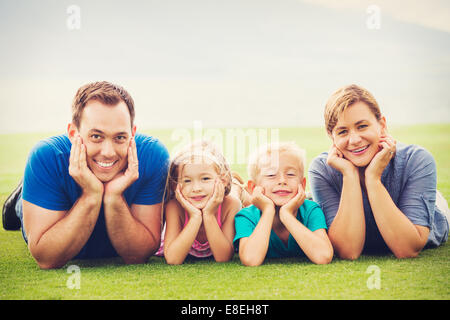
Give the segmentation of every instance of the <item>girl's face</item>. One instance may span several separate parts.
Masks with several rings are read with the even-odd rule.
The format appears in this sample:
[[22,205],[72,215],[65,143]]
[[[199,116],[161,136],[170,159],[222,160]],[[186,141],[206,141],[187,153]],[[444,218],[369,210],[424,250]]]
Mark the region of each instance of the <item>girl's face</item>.
[[203,209],[211,196],[213,195],[215,182],[219,177],[214,164],[210,161],[206,159],[197,159],[200,161],[195,161],[192,163],[188,163],[183,166],[178,179],[179,183],[181,186],[181,192],[185,199],[186,199],[198,209]]
[[362,102],[357,102],[349,107],[341,114],[335,127],[332,132],[332,138],[334,143],[338,150],[342,152],[344,158],[348,160],[358,167],[364,167],[368,165],[379,150],[379,141],[381,136],[385,135],[386,123],[384,116],[378,121],[375,116],[366,103]]

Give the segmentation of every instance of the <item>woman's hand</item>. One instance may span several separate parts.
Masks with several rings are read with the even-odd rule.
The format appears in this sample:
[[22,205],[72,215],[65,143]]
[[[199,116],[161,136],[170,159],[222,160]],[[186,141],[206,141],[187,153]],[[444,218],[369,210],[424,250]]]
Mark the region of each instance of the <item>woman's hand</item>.
[[349,160],[345,159],[341,151],[339,151],[337,147],[333,144],[328,152],[327,163],[329,165],[340,172],[344,175],[348,173],[354,172],[358,172],[357,167],[352,164]]
[[224,186],[221,180],[217,178],[215,182],[213,194],[211,195],[202,211],[203,215],[210,215],[215,216],[215,212],[216,213],[219,206],[223,201],[224,200],[225,190]]
[[379,146],[380,150],[378,152],[373,158],[370,163],[367,167],[365,171],[365,179],[381,179],[381,176],[384,170],[390,161],[394,157],[396,150],[396,141],[389,135],[385,135],[380,137]]
[[176,189],[175,192],[176,199],[187,212],[190,219],[194,217],[200,218],[201,220],[202,216],[202,212],[201,210],[197,208],[186,199],[181,192],[181,186],[182,185],[178,184]]

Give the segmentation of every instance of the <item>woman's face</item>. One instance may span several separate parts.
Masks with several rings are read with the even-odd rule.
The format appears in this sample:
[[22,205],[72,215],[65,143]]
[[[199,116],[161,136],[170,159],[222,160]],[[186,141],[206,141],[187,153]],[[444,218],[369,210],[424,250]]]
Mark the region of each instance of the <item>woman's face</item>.
[[368,165],[379,150],[379,139],[385,134],[386,122],[383,116],[379,121],[366,103],[362,102],[357,102],[346,109],[339,118],[337,123],[332,132],[332,138],[335,145],[339,151],[343,154],[344,158],[348,160],[358,167],[364,167]]

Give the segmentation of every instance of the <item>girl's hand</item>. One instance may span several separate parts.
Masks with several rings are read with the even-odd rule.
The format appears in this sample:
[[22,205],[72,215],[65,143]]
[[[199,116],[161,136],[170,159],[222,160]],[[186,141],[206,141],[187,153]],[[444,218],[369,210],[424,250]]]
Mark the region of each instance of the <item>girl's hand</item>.
[[219,206],[223,201],[224,200],[225,188],[221,180],[220,179],[216,179],[213,193],[209,199],[208,200],[205,206],[202,211],[204,216],[205,215],[211,215],[215,216],[215,212],[216,213]]
[[273,209],[274,213],[275,211],[275,205],[271,199],[264,195],[264,190],[261,186],[256,186],[253,191],[251,196],[251,200],[252,204],[256,206],[261,212],[263,212],[269,209]]
[[297,211],[304,202],[306,198],[306,194],[304,189],[302,185],[301,184],[298,186],[298,190],[296,195],[280,208],[280,218],[283,219],[283,215],[284,216],[288,214],[295,216],[296,216]]
[[201,210],[197,208],[186,199],[184,197],[181,192],[181,186],[182,185],[178,184],[176,189],[175,192],[176,199],[187,212],[190,219],[194,217],[198,217],[202,218],[202,212]]
[[381,179],[381,176],[384,170],[390,161],[394,157],[396,150],[396,141],[389,135],[385,135],[380,138],[379,145],[380,150],[378,152],[373,158],[370,163],[367,167],[365,171],[365,178],[374,179]]
[[337,147],[333,144],[328,152],[327,163],[329,165],[340,172],[344,175],[349,172],[351,172],[358,171],[356,167],[348,160],[344,158],[342,152],[339,151]]

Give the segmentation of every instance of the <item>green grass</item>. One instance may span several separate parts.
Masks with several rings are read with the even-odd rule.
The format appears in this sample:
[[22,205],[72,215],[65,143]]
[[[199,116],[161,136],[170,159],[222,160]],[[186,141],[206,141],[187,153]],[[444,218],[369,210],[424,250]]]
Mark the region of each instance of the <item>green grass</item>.
[[[0,299],[218,299],[428,299],[450,299],[450,247],[448,243],[438,248],[425,250],[415,259],[398,260],[391,256],[363,256],[355,261],[345,261],[335,258],[330,265],[315,265],[304,259],[270,260],[260,267],[250,268],[242,266],[237,255],[229,263],[216,263],[210,260],[190,260],[179,266],[167,266],[162,258],[152,257],[146,265],[124,265],[120,258],[88,261],[71,261],[63,269],[44,271],[39,269],[29,253],[20,233],[0,229]],[[450,199],[450,125],[423,125],[391,128],[392,135],[401,142],[422,145],[434,155],[438,168],[438,187],[446,199]],[[0,141],[0,204],[4,201],[22,175],[27,155],[31,147],[40,139],[50,134],[24,134],[2,135]],[[319,153],[328,149],[330,141],[321,128],[289,128],[280,130],[280,140],[294,140],[307,151],[308,163]],[[73,274],[67,273],[67,267],[72,264],[80,266],[80,289],[68,289],[67,282]],[[155,130],[148,133],[158,136],[170,150],[179,142],[171,138],[172,130]],[[371,265],[378,266],[380,273],[380,289],[368,289],[367,280],[374,275],[366,272]],[[233,164],[232,168],[247,177],[244,164]]]

